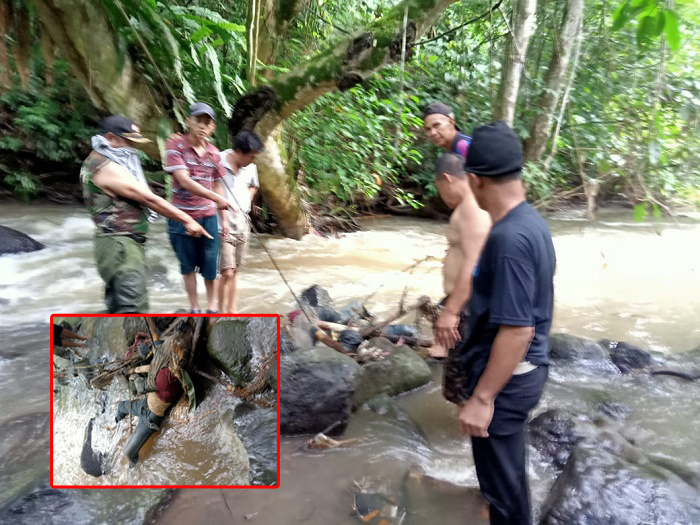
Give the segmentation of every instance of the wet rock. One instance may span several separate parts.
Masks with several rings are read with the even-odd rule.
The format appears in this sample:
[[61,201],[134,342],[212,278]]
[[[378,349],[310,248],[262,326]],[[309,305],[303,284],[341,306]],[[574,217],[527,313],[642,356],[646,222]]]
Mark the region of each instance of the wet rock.
[[622,373],[627,373],[648,368],[651,364],[651,354],[641,348],[631,344],[623,342],[618,342],[614,347],[609,350],[611,361],[619,368]]
[[111,524],[126,523],[132,525],[152,523],[159,511],[167,505],[175,491],[150,489],[136,490],[100,490],[88,489],[80,490],[70,489],[64,490],[51,488],[47,480],[25,497],[11,506],[0,510],[0,522],[16,525],[64,525],[68,522],[72,525],[89,525],[97,523]]
[[275,360],[269,367],[266,373],[266,382],[269,389],[275,392],[277,391],[278,369],[277,361]]
[[564,468],[575,446],[585,438],[597,436],[599,431],[592,422],[565,410],[551,409],[537,416],[530,421],[528,427],[530,445],[541,455],[544,460],[558,468]]
[[140,332],[148,334],[149,332],[147,324],[143,317],[127,317],[123,319],[123,328],[127,346],[130,346],[134,343],[135,337]]
[[252,379],[251,359],[253,358],[253,349],[248,336],[248,320],[237,319],[233,320],[219,321],[214,325],[208,338],[207,347],[209,355],[236,384],[243,385]]
[[372,426],[378,430],[375,435],[380,435],[390,443],[405,443],[405,449],[412,450],[422,447],[427,450],[431,447],[421,427],[406,410],[399,406],[395,399],[387,395],[383,394],[369,400],[361,406],[360,410],[377,414],[375,418],[370,417],[373,421]]
[[314,285],[303,291],[301,295],[301,300],[311,306],[316,308],[319,307],[333,307],[333,301],[329,294],[325,289],[318,285]]
[[166,266],[162,264],[154,264],[148,266],[147,271],[148,284],[151,286],[154,285],[159,285],[166,286],[172,284],[168,278],[168,270]]
[[6,507],[26,495],[48,478],[49,472],[49,458],[50,442],[49,433],[50,417],[49,413],[39,413],[20,416],[3,423],[0,427],[0,508]]
[[37,251],[46,247],[43,244],[37,241],[25,234],[16,230],[0,225],[0,255],[22,253]]
[[631,411],[624,403],[618,402],[602,402],[596,407],[599,412],[605,416],[615,421],[624,421],[630,415]]
[[552,359],[564,361],[578,361],[582,360],[593,361],[604,361],[608,359],[608,355],[604,348],[596,342],[588,339],[568,334],[551,334],[549,340],[550,355]]
[[415,525],[433,523],[439,523],[443,525],[461,525],[468,523],[475,525],[488,525],[488,507],[478,487],[470,487],[460,486],[426,475],[419,466],[414,466],[407,472],[402,485],[403,500],[407,511],[406,525]]
[[80,354],[94,362],[101,360],[111,361],[123,358],[128,347],[123,327],[124,319],[119,317],[88,317],[83,320],[81,327],[80,334],[90,338],[86,343],[87,349],[81,349]]
[[575,448],[565,468],[553,486],[543,508],[541,525],[564,525],[613,524],[672,523],[676,525],[688,525],[700,523],[700,493],[669,470],[649,460],[639,452],[629,451],[630,444],[621,447],[619,442],[608,443],[597,440],[586,440]]
[[299,351],[282,358],[280,369],[280,416],[281,434],[288,435],[322,432],[334,423],[340,422],[328,435],[340,435],[346,427],[350,413],[352,396],[355,390],[360,367],[354,360],[333,350],[321,346],[310,350]]
[[429,367],[422,358],[408,346],[395,347],[391,342],[384,338],[379,337],[370,340],[369,344],[380,348],[391,355],[378,361],[371,361],[362,366],[356,390],[353,399],[353,406],[356,407],[379,394],[396,395],[424,385],[431,381],[432,375]]
[[262,409],[251,407],[247,410],[239,411],[239,415],[235,421],[237,432],[247,451],[250,464],[251,483],[257,485],[275,485],[277,481],[277,413],[276,408]]
[[294,340],[290,334],[287,330],[282,330],[280,336],[280,351],[281,355],[289,354],[299,350],[299,347]]

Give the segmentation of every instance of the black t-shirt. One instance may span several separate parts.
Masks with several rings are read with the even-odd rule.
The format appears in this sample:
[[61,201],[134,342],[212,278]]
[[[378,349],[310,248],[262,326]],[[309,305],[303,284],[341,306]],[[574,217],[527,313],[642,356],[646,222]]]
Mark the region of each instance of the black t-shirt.
[[460,360],[467,377],[466,392],[471,395],[486,366],[494,339],[501,325],[520,326],[535,326],[535,335],[524,359],[535,365],[549,365],[548,336],[551,325],[553,306],[553,281],[556,259],[550,231],[544,219],[526,201],[514,208],[493,226],[474,272],[472,294],[469,302],[470,332],[461,351]]

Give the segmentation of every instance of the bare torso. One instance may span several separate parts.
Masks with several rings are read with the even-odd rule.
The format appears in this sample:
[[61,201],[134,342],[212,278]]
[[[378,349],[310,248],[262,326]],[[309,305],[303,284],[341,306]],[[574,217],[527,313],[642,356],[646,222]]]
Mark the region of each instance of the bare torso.
[[461,203],[453,212],[450,217],[447,235],[448,246],[443,265],[443,290],[445,295],[449,295],[453,290],[459,276],[459,273],[466,261],[466,255],[461,244],[459,227],[462,210],[464,203]]

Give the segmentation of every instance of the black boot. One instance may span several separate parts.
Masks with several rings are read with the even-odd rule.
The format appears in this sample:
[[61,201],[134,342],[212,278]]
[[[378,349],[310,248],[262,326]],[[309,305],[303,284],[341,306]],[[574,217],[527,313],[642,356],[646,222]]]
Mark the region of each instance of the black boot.
[[136,427],[123,452],[129,460],[131,467],[135,466],[138,461],[138,453],[150,436],[158,430],[164,418],[163,416],[158,416],[149,410],[146,405]]
[[147,410],[147,401],[145,397],[144,398],[135,400],[130,402],[127,400],[119,401],[117,413],[115,417],[115,421],[117,423],[129,415],[139,416],[142,412],[145,407]]

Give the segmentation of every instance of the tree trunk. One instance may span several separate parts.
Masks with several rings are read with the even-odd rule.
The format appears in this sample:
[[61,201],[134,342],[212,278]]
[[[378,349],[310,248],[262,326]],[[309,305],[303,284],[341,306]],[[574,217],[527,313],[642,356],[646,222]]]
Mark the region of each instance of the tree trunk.
[[[408,19],[406,35],[407,59],[410,59],[412,44],[433,25],[437,18],[454,0],[406,0],[388,11],[386,15],[372,23],[366,28],[342,40],[332,49],[312,57],[294,70],[271,79],[269,84],[240,98],[237,102],[229,123],[229,132],[232,137],[243,129],[254,130],[265,141],[266,152],[258,157],[258,166],[263,197],[277,219],[282,232],[287,236],[298,239],[307,231],[307,220],[298,194],[294,189],[294,179],[280,154],[277,141],[283,121],[327,92],[337,89],[346,90],[365,81],[368,77],[387,63],[400,61],[401,57],[403,37],[403,18],[406,2],[408,6]],[[260,60],[263,39],[261,37],[258,54]]]
[[563,85],[573,46],[581,26],[584,4],[584,0],[568,0],[567,8],[563,20],[559,37],[555,39],[552,55],[546,77],[545,86],[536,103],[537,112],[531,123],[529,137],[525,143],[524,150],[524,157],[526,162],[538,162],[543,153],[552,130],[552,119],[558,103],[560,93]]
[[[306,3],[302,0],[249,0],[249,7],[246,26],[248,43],[248,80],[252,86],[256,85],[255,79],[258,61],[264,64],[274,64],[280,42],[284,42],[287,36],[291,21],[298,15]],[[266,78],[271,78],[271,70],[265,74]]]
[[10,64],[7,50],[6,37],[9,28],[11,24],[10,18],[11,10],[11,3],[7,0],[0,0],[0,88],[6,89],[10,89],[12,85],[12,76],[10,70]]
[[513,126],[514,118],[521,76],[532,30],[537,3],[537,0],[518,0],[509,25],[509,37],[506,44],[499,91],[497,107],[495,113],[495,120],[503,119],[508,125]]
[[[103,9],[98,2],[87,0],[33,0],[38,15],[45,29],[63,57],[70,65],[73,73],[86,90],[94,106],[110,114],[124,114],[139,124],[146,135],[155,136],[159,119],[162,115],[161,102],[141,75],[136,72],[130,57],[126,56],[121,69],[114,32]],[[156,141],[142,148],[157,159],[159,155]]]

